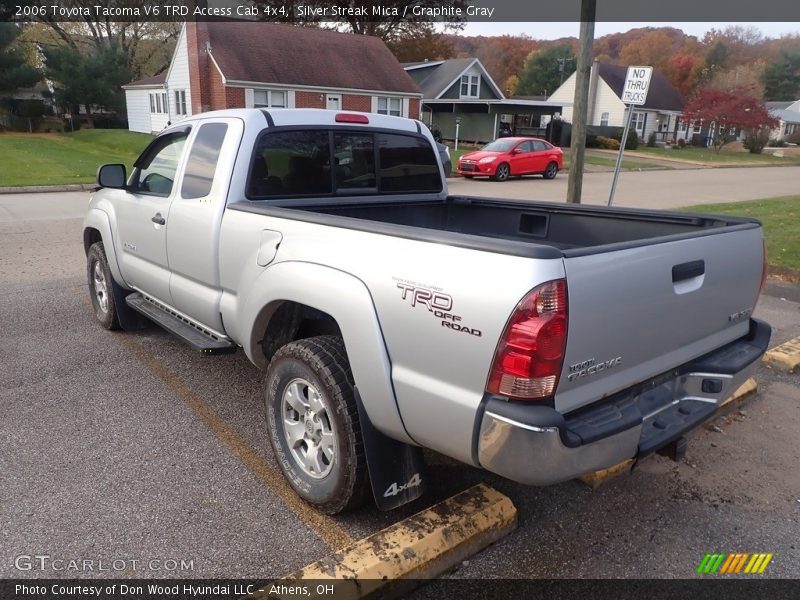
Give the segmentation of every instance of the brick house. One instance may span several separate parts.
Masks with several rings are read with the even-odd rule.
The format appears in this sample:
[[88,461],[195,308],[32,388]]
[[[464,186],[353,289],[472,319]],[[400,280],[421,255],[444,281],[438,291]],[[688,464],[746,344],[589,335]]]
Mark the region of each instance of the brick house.
[[130,131],[155,132],[190,115],[217,109],[254,107],[317,108],[371,112],[419,118],[421,94],[417,85],[379,38],[265,22],[190,22],[183,25],[169,69],[164,74],[125,85]]

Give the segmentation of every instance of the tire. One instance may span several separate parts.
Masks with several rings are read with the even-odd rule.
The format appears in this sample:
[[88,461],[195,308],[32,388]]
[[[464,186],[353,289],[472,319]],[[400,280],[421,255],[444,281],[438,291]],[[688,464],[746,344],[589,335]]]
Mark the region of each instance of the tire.
[[319,336],[290,343],[280,348],[271,361],[266,375],[265,394],[268,431],[271,445],[280,468],[290,485],[301,498],[324,513],[335,514],[356,508],[367,499],[370,491],[352,376],[342,339],[336,336]]
[[117,305],[113,286],[116,285],[110,270],[102,242],[96,242],[89,249],[87,256],[87,276],[90,295],[96,318],[103,328],[110,330],[117,330],[121,329]]
[[505,181],[509,178],[510,174],[510,168],[508,163],[501,163],[496,169],[494,174],[491,178],[495,181],[501,182]]
[[545,171],[543,173],[543,179],[554,179],[556,176],[558,171],[558,167],[556,162],[551,161],[547,166]]

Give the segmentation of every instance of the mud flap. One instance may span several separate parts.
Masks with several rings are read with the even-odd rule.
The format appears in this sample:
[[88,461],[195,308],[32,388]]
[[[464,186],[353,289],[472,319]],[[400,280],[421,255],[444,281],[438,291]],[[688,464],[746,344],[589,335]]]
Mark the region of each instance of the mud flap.
[[425,492],[427,477],[422,450],[421,448],[403,443],[388,437],[376,429],[371,422],[363,405],[360,395],[356,388],[355,392],[364,447],[372,490],[376,505],[383,511],[388,511],[408,503],[420,497]]

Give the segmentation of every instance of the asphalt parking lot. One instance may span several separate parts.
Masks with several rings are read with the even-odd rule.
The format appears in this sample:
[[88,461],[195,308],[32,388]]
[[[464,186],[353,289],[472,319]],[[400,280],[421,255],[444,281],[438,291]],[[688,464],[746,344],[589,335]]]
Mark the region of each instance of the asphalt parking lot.
[[[772,552],[775,556],[765,576],[800,578],[800,375],[782,375],[761,366],[758,374],[759,392],[729,414],[691,435],[686,459],[679,464],[657,455],[596,491],[576,481],[542,489],[524,487],[435,455],[428,455],[432,485],[429,495],[393,513],[381,513],[370,507],[336,518],[319,515],[296,499],[278,472],[267,441],[261,394],[262,375],[241,353],[217,357],[201,357],[157,327],[129,334],[107,332],[97,325],[88,304],[80,221],[89,194],[0,197],[0,440],[0,577],[214,577],[271,578],[288,573],[475,483],[486,482],[510,497],[519,511],[519,528],[448,576],[474,578],[691,577],[706,551]],[[800,335],[800,289],[772,281],[755,314],[774,325],[772,346]],[[52,569],[54,559],[91,561],[92,569],[67,572]],[[45,565],[18,557],[50,555]]]

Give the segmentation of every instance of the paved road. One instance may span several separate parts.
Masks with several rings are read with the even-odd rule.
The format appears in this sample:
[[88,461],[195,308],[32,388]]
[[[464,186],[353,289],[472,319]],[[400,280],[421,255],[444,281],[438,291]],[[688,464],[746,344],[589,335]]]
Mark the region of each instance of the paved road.
[[[350,539],[357,539],[482,480],[510,496],[519,509],[520,529],[472,560],[453,577],[688,577],[708,550],[775,552],[769,576],[800,577],[800,448],[800,399],[796,376],[780,376],[761,368],[761,392],[739,412],[718,421],[721,432],[702,430],[692,434],[687,461],[677,464],[658,456],[643,463],[635,472],[594,493],[575,481],[543,489],[523,487],[430,454],[433,488],[425,498],[394,513],[382,514],[370,507],[336,519],[322,517],[297,502],[276,470],[266,438],[261,399],[261,375],[242,355],[202,358],[157,328],[133,334],[111,334],[95,324],[87,302],[80,218],[87,201],[86,193],[24,197],[0,196],[0,441],[0,577],[98,575],[92,572],[18,571],[13,562],[20,555],[47,554],[55,558],[121,562],[122,570],[102,573],[118,576],[274,577],[301,567]],[[800,335],[800,298],[795,287],[772,284],[757,311],[776,325],[776,342]],[[531,179],[533,189],[549,183]]]
[[[671,209],[689,205],[739,201],[796,194],[800,194],[800,167],[767,167],[763,168],[733,168],[690,170],[626,171],[620,174],[614,202],[615,206],[663,209]],[[525,177],[501,183],[480,179],[452,178],[448,180],[448,189],[452,195],[499,197],[518,199],[565,201],[567,189],[567,173],[560,173],[555,180],[547,181],[538,176]],[[613,173],[586,173],[583,182],[583,202],[589,204],[607,204]]]

